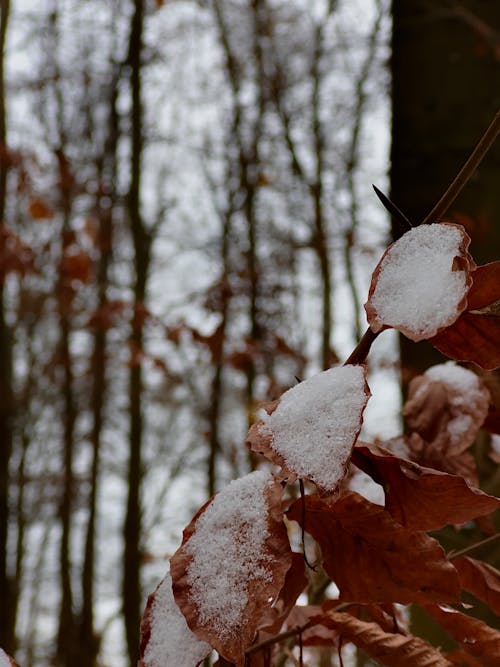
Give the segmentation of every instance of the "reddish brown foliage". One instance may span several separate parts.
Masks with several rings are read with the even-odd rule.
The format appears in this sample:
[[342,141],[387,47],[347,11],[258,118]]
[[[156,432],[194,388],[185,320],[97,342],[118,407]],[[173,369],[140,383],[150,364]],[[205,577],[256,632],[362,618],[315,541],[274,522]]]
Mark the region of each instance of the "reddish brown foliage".
[[449,524],[461,523],[492,512],[500,507],[500,500],[468,485],[463,477],[452,475],[432,469],[423,467],[410,461],[397,457],[381,447],[375,445],[359,444],[354,449],[352,460],[354,464],[368,474],[378,483],[384,487],[385,495],[385,507],[398,523],[414,530],[433,530]]
[[499,312],[500,290],[500,261],[496,261],[477,268],[473,275],[473,284],[469,292],[467,310],[449,327],[429,340],[433,345],[447,356],[460,361],[470,361],[487,370],[492,370],[500,366],[500,321]]
[[34,256],[32,251],[6,224],[0,224],[0,282],[3,282],[8,273],[17,273],[22,276],[34,271]]
[[316,622],[328,628],[335,630],[344,641],[350,641],[362,649],[371,657],[387,667],[414,667],[418,665],[422,667],[448,667],[453,664],[442,655],[440,651],[418,637],[402,634],[385,632],[377,623],[360,620],[347,613],[332,611],[315,618]]
[[462,588],[473,594],[474,596],[483,601],[496,613],[500,616],[500,572],[490,565],[469,557],[463,557],[452,560],[454,565],[458,571]]
[[[275,483],[266,490],[266,500],[268,511],[268,533],[263,546],[259,575],[247,582],[247,603],[237,622],[237,627],[233,625],[229,632],[221,632],[220,625],[212,620],[201,617],[196,601],[191,594],[192,586],[188,571],[193,557],[186,548],[187,543],[197,529],[197,523],[214,499],[212,499],[202,507],[184,531],[182,544],[171,560],[171,572],[175,599],[185,617],[190,628],[202,639],[207,642],[225,658],[241,666],[245,664],[245,651],[253,642],[262,617],[270,607],[272,601],[278,597],[283,587],[286,574],[291,565],[291,553],[281,507],[282,489],[280,483]],[[222,563],[228,555],[221,552],[220,557]]]
[[443,607],[436,605],[426,605],[425,609],[456,641],[460,643],[463,650],[478,659],[483,667],[497,667],[500,663],[500,632],[480,621],[448,607]]
[[289,615],[295,604],[298,597],[304,590],[308,584],[308,580],[305,573],[305,565],[303,555],[298,553],[292,553],[292,563],[286,575],[284,584],[279,596],[272,608],[266,610],[259,624],[259,629],[264,630],[268,633],[275,633],[279,631],[285,620]]
[[318,495],[305,497],[305,525],[302,524],[302,499],[296,500],[287,515],[302,525],[305,530],[311,534],[321,547],[324,569],[340,589],[340,599],[359,602],[398,602],[404,604],[421,601],[457,601],[459,594],[459,585],[457,571],[447,560],[438,542],[421,532],[411,531],[398,524],[385,509],[352,492],[345,492],[338,498],[321,499]]

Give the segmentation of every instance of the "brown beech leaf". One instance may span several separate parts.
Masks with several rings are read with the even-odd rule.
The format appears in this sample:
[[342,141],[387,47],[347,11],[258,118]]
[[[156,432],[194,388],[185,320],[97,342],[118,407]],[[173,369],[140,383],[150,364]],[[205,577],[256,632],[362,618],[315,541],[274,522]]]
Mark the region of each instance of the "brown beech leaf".
[[449,667],[453,665],[441,652],[422,639],[411,635],[385,632],[377,623],[360,620],[348,613],[331,611],[312,619],[318,623],[337,632],[344,642],[348,640],[360,648],[380,664],[389,667]]
[[300,605],[293,608],[286,622],[286,627],[291,629],[305,627],[301,634],[303,646],[330,646],[337,647],[339,644],[339,637],[337,632],[320,624],[315,624],[310,627],[311,619],[322,614],[325,611],[321,605]]
[[469,557],[462,557],[452,560],[459,574],[460,581],[462,588],[473,594],[477,598],[485,602],[496,614],[500,615],[500,572],[492,566],[488,564]]
[[500,500],[468,485],[462,477],[423,467],[415,463],[396,456],[379,446],[358,443],[353,451],[352,462],[371,477],[374,481],[383,486],[385,494],[385,508],[398,523],[410,529],[427,531],[440,528],[448,524],[461,523],[492,512],[500,507]]
[[0,667],[19,667],[17,663],[15,662],[13,658],[8,655],[0,648]]
[[455,455],[451,455],[445,450],[441,450],[437,447],[435,442],[431,443],[426,442],[418,433],[412,433],[408,436],[404,436],[404,440],[408,447],[408,458],[424,466],[451,474],[460,476],[466,479],[468,483],[474,487],[479,485],[476,462],[470,451],[464,451]]
[[463,650],[458,649],[453,651],[446,654],[446,658],[454,665],[458,667],[483,667],[482,663],[472,656],[464,652]]
[[370,394],[366,381],[366,368],[361,365],[346,365],[333,368],[318,374],[288,390],[270,409],[260,411],[260,421],[251,428],[246,442],[251,450],[261,454],[274,463],[281,466],[288,479],[304,478],[316,484],[322,491],[333,492],[345,475],[351,451],[362,425],[362,415]]
[[192,631],[218,651],[224,658],[242,667],[245,662],[245,651],[251,644],[256,634],[260,620],[279,595],[292,560],[290,547],[281,509],[282,488],[269,473],[257,471],[234,481],[201,508],[184,532],[182,545],[171,559],[171,573],[175,599]]
[[[370,502],[354,492],[344,492],[338,499],[330,497],[323,499],[316,495],[306,496],[305,524],[303,528],[312,535],[321,548],[324,569],[340,589],[340,600],[345,601],[387,603],[396,602],[404,604],[421,601],[457,601],[459,594],[458,575],[454,567],[446,558],[443,550],[437,541],[422,532],[411,531],[397,523],[385,509]],[[297,499],[288,512],[288,517],[302,524],[302,499]]]
[[278,632],[293,608],[299,595],[302,593],[308,584],[308,579],[305,572],[305,565],[303,555],[298,553],[292,553],[292,560],[291,565],[286,575],[284,584],[279,596],[272,608],[268,609],[259,622],[259,630],[264,630],[268,633],[274,634]]
[[23,276],[35,271],[34,254],[30,247],[25,244],[7,225],[0,223],[0,284],[8,273],[17,273]]
[[430,338],[453,323],[467,307],[467,294],[472,283],[471,273],[476,265],[467,250],[471,240],[462,226],[447,223],[416,226],[387,248],[373,274],[368,299],[365,308],[370,326],[374,333],[393,326],[413,341],[417,341]]
[[492,371],[488,372],[478,368],[477,371],[488,390],[490,394],[490,402],[489,411],[483,426],[484,429],[492,433],[500,434],[500,370]]
[[408,396],[403,412],[409,428],[418,434],[435,449],[450,456],[459,454],[471,446],[488,413],[490,394],[481,379],[475,373],[452,362],[432,366],[422,375],[416,377],[410,382]]
[[470,361],[486,370],[493,370],[500,366],[500,261],[496,261],[477,268],[473,275],[473,283],[467,298],[468,302],[467,308],[453,324],[429,340],[431,343],[445,355],[459,361]]
[[461,646],[464,651],[479,659],[483,667],[497,667],[500,663],[500,631],[494,629],[483,622],[448,607],[435,605],[425,605],[425,609]]
[[211,646],[197,637],[189,628],[173,597],[171,577],[169,573],[148,599],[141,623],[140,659],[138,667],[164,667],[169,664],[178,667],[194,667],[200,664],[211,651]]
[[29,214],[34,220],[50,219],[54,217],[54,211],[42,198],[36,197],[31,200],[28,209]]

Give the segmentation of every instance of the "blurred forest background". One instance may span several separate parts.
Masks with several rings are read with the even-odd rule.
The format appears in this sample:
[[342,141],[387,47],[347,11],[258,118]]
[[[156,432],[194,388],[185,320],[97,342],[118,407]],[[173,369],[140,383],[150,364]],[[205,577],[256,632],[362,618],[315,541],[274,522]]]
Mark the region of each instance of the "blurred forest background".
[[[500,9],[495,3],[363,0],[0,0],[0,645],[24,666],[82,667],[136,665],[140,614],[179,542],[182,529],[203,500],[255,464],[242,445],[258,402],[276,398],[296,381],[346,358],[365,327],[363,307],[370,275],[391,234],[390,223],[370,189],[372,181],[387,191],[392,108],[392,189],[395,200],[416,220],[429,210],[463,162],[499,105]],[[493,219],[499,215],[500,153],[493,151],[484,169],[458,203],[453,219],[466,225],[475,240],[472,251],[480,261],[496,260]],[[371,438],[397,435],[400,401],[398,352],[395,336],[377,341],[369,370],[373,397],[366,414],[365,430]],[[418,352],[403,349],[404,382],[429,360],[417,345]]]

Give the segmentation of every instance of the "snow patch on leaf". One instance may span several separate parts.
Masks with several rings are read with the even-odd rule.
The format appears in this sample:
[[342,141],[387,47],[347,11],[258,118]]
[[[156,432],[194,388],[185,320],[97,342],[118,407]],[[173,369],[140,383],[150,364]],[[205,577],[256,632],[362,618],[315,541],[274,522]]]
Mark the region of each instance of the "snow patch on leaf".
[[270,447],[278,456],[278,461],[296,476],[308,479],[327,491],[333,491],[344,476],[347,463],[353,446],[361,428],[362,414],[370,394],[365,380],[366,372],[362,365],[348,365],[341,367],[333,368],[318,374],[292,388],[282,395],[277,406],[270,415],[262,409],[259,415],[262,421],[258,426],[258,431],[265,438],[270,436]]
[[[475,373],[457,365],[452,361],[429,368],[424,375],[414,379],[410,385],[409,400],[404,409],[409,425],[428,440],[431,428],[440,441],[439,446],[457,452],[463,451],[471,445],[488,412],[490,395],[483,383]],[[439,387],[443,405],[438,406],[435,398]]]
[[234,481],[215,498],[198,520],[195,531],[186,544],[184,550],[193,557],[188,572],[188,581],[191,587],[191,596],[199,611],[200,622],[217,626],[222,637],[233,634],[237,630],[248,600],[247,583],[256,579],[271,580],[271,574],[266,567],[269,563],[269,558],[263,547],[268,534],[267,516],[264,493],[272,481],[271,474],[261,471],[257,471]]
[[414,341],[430,338],[446,327],[452,324],[467,307],[467,293],[472,283],[471,272],[476,266],[467,251],[470,240],[461,226],[441,223],[416,227],[409,231],[387,249],[373,274],[368,301],[365,306],[369,323],[373,331],[377,332],[388,327],[394,327]]
[[198,637],[208,642],[225,659],[241,667],[245,664],[245,652],[255,638],[261,620],[279,596],[292,563],[292,556],[282,509],[283,486],[269,473],[257,471],[234,481],[204,505],[184,531],[183,542],[170,561],[174,597],[189,626]]
[[141,643],[145,644],[141,651],[142,655],[142,667],[167,667],[171,665],[177,667],[192,667],[199,664],[208,654],[211,650],[210,645],[199,639],[189,628],[183,615],[176,604],[172,590],[172,585],[170,573],[168,573],[148,601],[147,607],[141,627]]

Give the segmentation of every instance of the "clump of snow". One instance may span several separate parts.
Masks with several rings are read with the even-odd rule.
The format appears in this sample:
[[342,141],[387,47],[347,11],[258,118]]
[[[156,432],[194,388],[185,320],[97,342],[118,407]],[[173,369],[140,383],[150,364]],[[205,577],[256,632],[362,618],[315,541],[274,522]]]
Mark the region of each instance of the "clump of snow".
[[11,667],[11,662],[9,657],[0,647],[0,667]]
[[447,387],[447,400],[450,407],[451,418],[446,427],[451,444],[467,441],[472,441],[478,429],[486,417],[489,405],[489,393],[478,376],[473,372],[450,361],[443,364],[439,364],[430,368],[425,372],[423,377],[429,381],[421,384],[415,395],[416,400],[421,395],[427,392],[430,382],[440,382]]
[[369,300],[365,306],[372,329],[379,332],[386,325],[400,330],[415,341],[430,338],[441,329],[452,324],[466,307],[465,298],[470,286],[469,272],[455,265],[455,258],[463,256],[464,234],[460,228],[454,225],[442,223],[420,226],[412,229],[389,247],[374,274]]
[[333,491],[344,476],[346,464],[361,426],[362,414],[368,398],[365,381],[365,369],[359,365],[347,365],[324,371],[297,385],[283,394],[276,409],[269,415],[262,410],[260,414],[263,424],[259,431],[272,436],[271,448],[280,455],[288,468],[299,476],[309,479],[325,490]]
[[202,661],[211,650],[210,645],[198,638],[189,628],[183,615],[176,604],[172,590],[172,583],[170,573],[168,573],[155,592],[151,609],[150,624],[150,636],[143,657],[144,667],[192,667]]
[[268,510],[265,491],[273,482],[272,474],[262,471],[255,471],[231,483],[217,495],[197,520],[195,530],[185,545],[185,551],[193,557],[188,569],[188,581],[191,588],[190,596],[197,608],[200,622],[214,627],[222,638],[234,636],[239,632],[247,603],[249,582],[260,580],[270,581],[272,577],[267,567],[270,559],[264,548],[268,532]]

